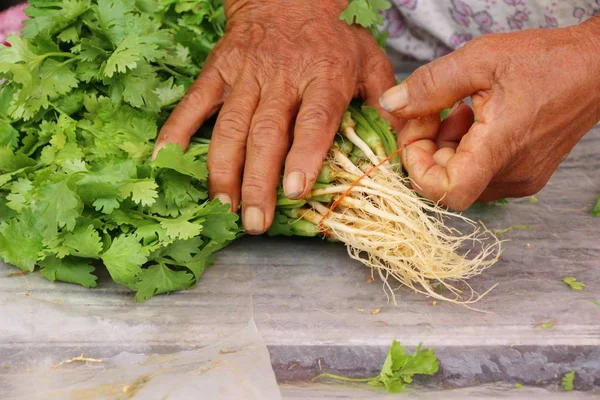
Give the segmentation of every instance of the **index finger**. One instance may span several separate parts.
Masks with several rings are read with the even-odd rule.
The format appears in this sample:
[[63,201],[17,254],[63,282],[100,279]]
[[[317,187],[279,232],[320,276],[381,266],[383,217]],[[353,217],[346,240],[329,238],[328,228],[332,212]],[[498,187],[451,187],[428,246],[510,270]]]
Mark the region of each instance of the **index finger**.
[[216,113],[223,102],[225,84],[217,70],[207,66],[196,81],[192,85],[186,94],[172,112],[163,126],[156,141],[154,151],[153,158],[155,158],[158,152],[169,143],[176,143],[181,145],[186,150],[191,138],[206,120]]

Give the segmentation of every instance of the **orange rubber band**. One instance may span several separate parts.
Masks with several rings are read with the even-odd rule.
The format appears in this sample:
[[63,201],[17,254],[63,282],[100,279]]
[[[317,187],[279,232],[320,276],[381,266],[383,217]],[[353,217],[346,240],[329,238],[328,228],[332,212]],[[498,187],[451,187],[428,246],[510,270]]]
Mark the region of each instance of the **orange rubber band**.
[[351,193],[352,189],[358,185],[362,179],[370,175],[373,171],[377,169],[402,151],[402,148],[400,148],[387,157],[378,164],[372,167],[366,172],[351,184],[349,188],[334,202],[328,211],[323,217],[319,223],[319,228],[323,233],[327,229],[323,226],[323,222],[330,217],[334,210],[340,205],[341,201]]

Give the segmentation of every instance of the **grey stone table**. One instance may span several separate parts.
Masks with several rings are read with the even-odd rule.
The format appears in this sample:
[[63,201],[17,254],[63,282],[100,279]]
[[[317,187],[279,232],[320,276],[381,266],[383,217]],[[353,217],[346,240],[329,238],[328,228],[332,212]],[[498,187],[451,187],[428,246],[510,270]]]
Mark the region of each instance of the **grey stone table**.
[[[442,365],[439,375],[419,382],[433,390],[489,384],[513,385],[517,382],[546,391],[558,388],[561,376],[574,369],[577,373],[576,388],[591,396],[600,389],[600,308],[591,301],[600,301],[600,221],[589,214],[595,196],[600,193],[600,128],[596,128],[580,143],[556,173],[535,204],[524,199],[497,206],[476,207],[467,214],[484,221],[489,228],[505,228],[516,224],[529,225],[534,229],[510,232],[502,236],[507,240],[500,263],[469,282],[480,291],[499,285],[476,306],[487,313],[475,312],[459,306],[438,303],[400,288],[397,307],[387,302],[380,280],[368,284],[369,271],[361,265],[350,261],[343,246],[316,239],[246,238],[220,253],[216,266],[207,271],[197,289],[155,298],[144,304],[135,303],[130,293],[102,278],[98,289],[89,290],[66,284],[53,284],[36,275],[8,277],[15,269],[0,264],[0,365],[9,366],[6,375],[42,361],[55,362],[84,353],[90,357],[112,357],[124,351],[136,353],[169,353],[203,347],[239,330],[253,320],[270,353],[272,367],[288,398],[308,398],[301,384],[323,371],[363,377],[377,373],[393,337],[412,348],[420,342],[436,350]],[[574,276],[587,285],[583,291],[571,291],[561,280],[566,276]],[[546,330],[539,325],[550,321],[554,326]],[[335,398],[354,397],[345,393]],[[368,312],[380,308],[380,313]]]

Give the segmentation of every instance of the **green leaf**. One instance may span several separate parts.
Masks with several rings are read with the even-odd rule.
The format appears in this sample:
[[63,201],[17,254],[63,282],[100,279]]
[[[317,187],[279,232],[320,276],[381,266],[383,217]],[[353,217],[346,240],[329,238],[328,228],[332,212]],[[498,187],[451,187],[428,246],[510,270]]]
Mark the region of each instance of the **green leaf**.
[[543,328],[548,329],[553,327],[553,324],[549,322],[545,323],[542,323],[541,326]]
[[229,212],[229,205],[222,205],[222,213],[212,213],[202,218],[202,235],[211,239],[221,242],[227,242],[235,239],[240,230],[238,223],[239,218],[237,214]]
[[523,389],[524,387],[522,384],[518,383],[516,383],[515,386],[515,388],[519,389]]
[[592,215],[595,217],[600,217],[600,196],[597,196],[595,204],[592,210]]
[[153,161],[153,165],[160,168],[172,169],[184,175],[187,175],[202,181],[206,180],[208,176],[208,171],[205,162],[196,160],[192,154],[188,153],[184,154],[183,150],[179,144],[170,143],[158,152],[156,159]]
[[564,391],[571,391],[574,389],[574,385],[575,371],[571,371],[564,376],[561,381],[562,386]]
[[412,355],[407,353],[405,348],[401,346],[400,342],[394,340],[383,365],[379,376],[372,379],[372,383],[383,384],[390,393],[397,393],[403,391],[405,385],[411,383],[413,376],[417,374],[433,375],[438,372],[439,362],[436,357],[434,350],[428,349],[422,350],[420,344]]
[[392,5],[386,0],[351,0],[349,5],[340,15],[339,19],[345,21],[349,26],[355,23],[367,28],[383,24],[383,19],[379,12],[389,9]]
[[[59,32],[66,27],[90,8],[90,2],[86,0],[64,0],[61,2],[35,2],[26,9],[27,16],[34,17],[24,21],[23,37],[30,38],[43,34],[50,36]],[[60,34],[64,36],[64,32],[68,32],[73,28],[68,28]]]
[[176,239],[189,239],[199,235],[202,231],[203,227],[200,223],[192,222],[188,221],[187,217],[183,216],[175,219],[165,219],[160,222],[161,227],[165,229],[169,237]]
[[158,186],[154,180],[147,180],[130,183],[127,183],[120,188],[120,193],[122,197],[126,198],[131,195],[132,200],[136,203],[145,206],[150,206],[155,203],[158,196],[157,190]]
[[591,300],[591,303],[595,305],[600,308],[600,301],[596,300]]
[[15,154],[11,148],[7,147],[0,147],[0,172],[12,172],[37,164],[34,160],[30,158],[25,155],[18,153]]
[[56,280],[71,283],[78,284],[87,288],[92,288],[97,286],[97,277],[91,273],[96,269],[84,261],[73,258],[68,258],[60,259],[51,256],[46,258],[39,263],[41,267],[40,274],[45,278],[53,282]]
[[564,278],[563,281],[566,284],[571,288],[569,289],[580,291],[584,289],[586,285],[582,282],[576,281],[578,280],[574,277],[569,276]]
[[18,131],[8,122],[0,121],[0,148],[4,147],[11,150],[15,150],[19,143],[20,135]]
[[43,240],[39,227],[36,223],[35,215],[29,210],[16,217],[7,222],[0,223],[0,257],[7,263],[18,267],[24,270],[32,272],[37,261],[43,258],[42,252],[43,248],[42,240]]
[[170,258],[179,263],[186,263],[191,262],[194,258],[194,256],[200,253],[202,249],[203,241],[200,237],[190,239],[186,240],[177,240],[172,244],[167,247],[164,251],[164,255]]
[[113,280],[117,283],[131,288],[135,288],[136,279],[142,272],[142,266],[147,260],[146,256],[143,251],[141,245],[136,237],[132,235],[121,235],[114,239],[110,247],[101,257]]
[[69,249],[70,249],[70,254],[74,256],[86,258],[98,258],[103,248],[102,242],[100,236],[93,225],[87,225],[89,226],[76,228],[73,232],[66,235],[63,241],[63,245]]
[[139,277],[139,281],[135,283],[136,296],[136,300],[141,302],[145,301],[157,294],[159,294],[188,289],[193,283],[193,276],[185,271],[175,271],[162,264],[155,264],[143,270]]
[[82,205],[78,196],[69,186],[68,180],[61,182],[47,185],[40,188],[38,193],[40,198],[36,204],[36,210],[38,214],[40,224],[44,227],[44,238],[50,238],[55,236],[60,228],[64,228],[68,231],[72,231],[80,214]]
[[215,257],[215,253],[225,247],[226,243],[210,240],[202,249],[191,261],[185,263],[185,267],[189,269],[194,275],[196,281],[198,281],[203,273],[209,266],[213,264]]

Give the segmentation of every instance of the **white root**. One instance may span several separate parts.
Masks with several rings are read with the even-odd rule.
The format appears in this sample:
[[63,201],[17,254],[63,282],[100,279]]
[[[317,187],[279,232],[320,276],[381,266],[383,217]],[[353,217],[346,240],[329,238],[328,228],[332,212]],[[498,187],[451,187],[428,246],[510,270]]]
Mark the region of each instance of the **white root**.
[[[448,211],[438,204],[421,199],[414,190],[409,187],[410,179],[382,166],[372,169],[381,161],[352,129],[346,129],[346,137],[366,155],[373,164],[362,169],[374,171],[367,176],[338,149],[331,149],[327,162],[334,172],[335,180],[329,187],[312,190],[311,196],[332,195],[337,207],[332,210],[332,205],[311,200],[300,213],[301,217],[325,229],[330,236],[346,244],[350,256],[376,271],[384,282],[386,293],[395,302],[393,282],[406,286],[417,292],[434,298],[468,306],[485,296],[489,291],[479,294],[465,281],[496,263],[500,256],[502,243],[486,228],[463,216]],[[448,226],[444,218],[450,218],[468,227],[471,233],[463,234],[456,228]],[[438,283],[448,290],[448,294],[438,293],[434,288]]]
[[382,161],[371,149],[358,135],[352,127],[349,126],[344,129],[344,136],[353,144],[360,149],[371,162],[374,165],[378,165]]

